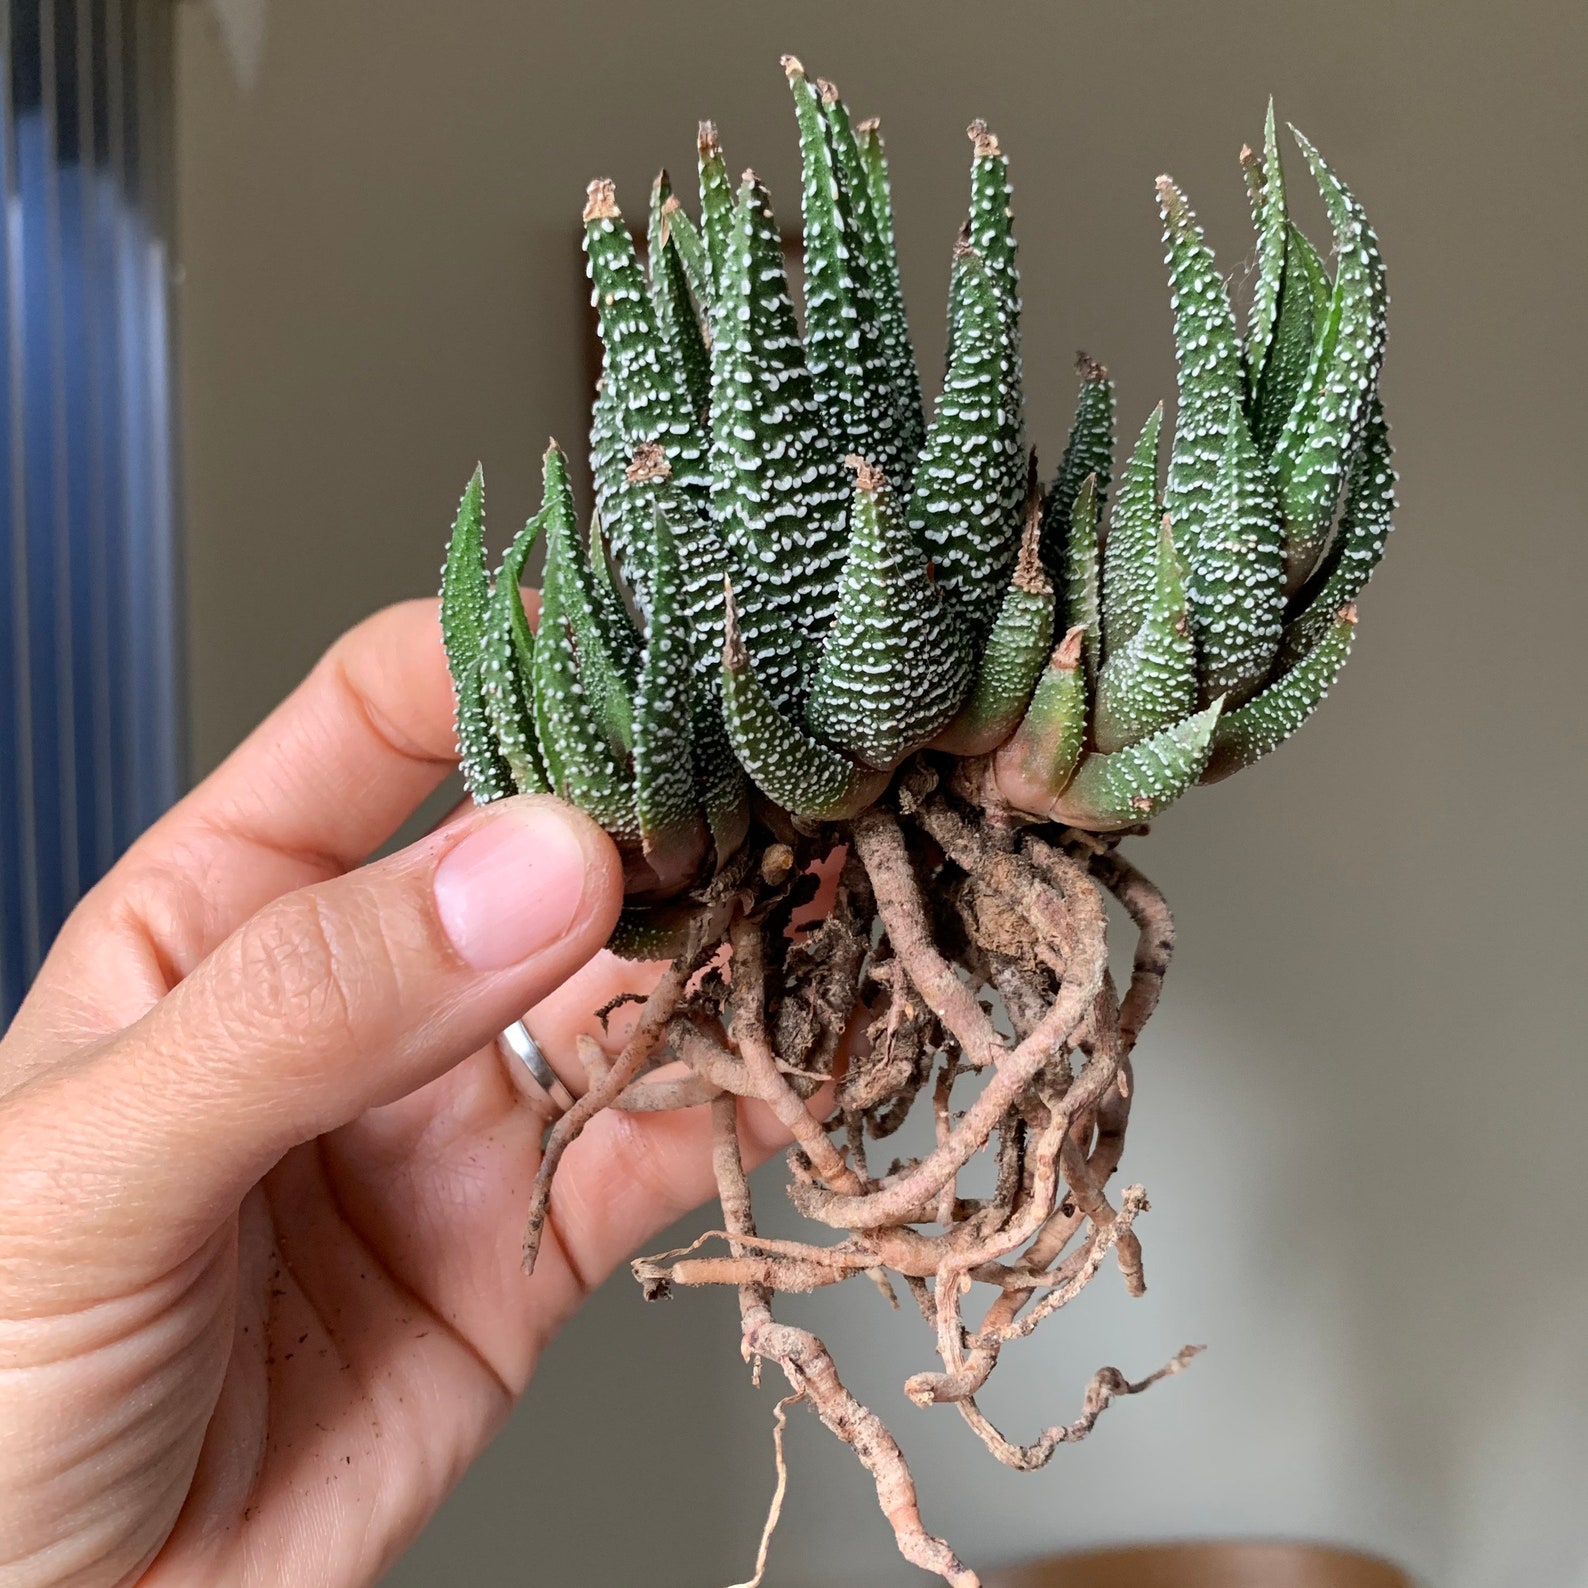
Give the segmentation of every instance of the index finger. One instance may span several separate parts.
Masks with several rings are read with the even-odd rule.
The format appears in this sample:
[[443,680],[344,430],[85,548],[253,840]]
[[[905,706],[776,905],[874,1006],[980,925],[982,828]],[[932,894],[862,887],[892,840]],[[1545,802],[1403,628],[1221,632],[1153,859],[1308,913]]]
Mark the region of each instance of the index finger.
[[67,921],[41,973],[31,1004],[50,988],[71,989],[70,1017],[79,1038],[118,1028],[139,1017],[253,913],[277,896],[353,868],[390,837],[456,764],[452,725],[453,701],[434,601],[412,601],[384,609],[339,638],[297,689],[204,781],[145,833]]

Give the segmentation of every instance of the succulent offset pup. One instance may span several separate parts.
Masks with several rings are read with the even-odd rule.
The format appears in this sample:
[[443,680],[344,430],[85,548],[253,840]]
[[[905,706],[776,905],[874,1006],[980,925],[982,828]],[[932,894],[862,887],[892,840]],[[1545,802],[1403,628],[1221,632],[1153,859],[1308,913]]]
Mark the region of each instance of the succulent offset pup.
[[[1261,155],[1241,150],[1257,238],[1244,331],[1193,212],[1172,180],[1158,179],[1178,353],[1178,402],[1160,489],[1162,405],[1149,415],[1114,485],[1114,390],[1103,367],[1082,357],[1078,411],[1055,477],[1044,486],[1024,428],[1016,257],[1006,156],[983,123],[973,123],[970,213],[952,254],[947,372],[929,423],[905,317],[883,146],[876,122],[852,123],[837,91],[785,57],[803,159],[804,327],[797,323],[771,200],[751,171],[734,191],[711,123],[700,127],[699,223],[657,177],[643,265],[607,181],[592,182],[583,221],[604,359],[590,432],[596,513],[582,536],[561,451],[546,452],[543,505],[488,578],[478,471],[464,493],[445,570],[442,615],[464,775],[476,800],[549,790],[597,819],[624,854],[629,901],[611,946],[668,963],[617,1060],[586,1044],[589,1090],[551,1129],[529,1219],[524,1261],[533,1266],[560,1155],[597,1110],[711,1106],[724,1228],[688,1250],[633,1264],[648,1298],[702,1283],[737,1287],[746,1356],[768,1361],[867,1466],[904,1556],[955,1585],[979,1580],[924,1524],[894,1436],[845,1389],[818,1338],[772,1318],[772,1297],[868,1275],[891,1300],[896,1274],[922,1310],[941,1362],[905,1384],[917,1405],[952,1403],[998,1459],[1029,1471],[1088,1430],[1108,1403],[1184,1366],[1192,1349],[1139,1383],[1105,1367],[1089,1384],[1081,1417],[1019,1445],[994,1428],[975,1403],[1002,1350],[1076,1296],[1112,1250],[1132,1294],[1142,1291],[1139,1185],[1110,1198],[1132,1097],[1131,1049],[1157,998],[1173,938],[1164,900],[1116,846],[1195,784],[1224,778],[1281,744],[1317,706],[1347,658],[1360,594],[1387,542],[1395,477],[1378,393],[1387,301],[1377,242],[1356,199],[1297,133],[1332,226],[1334,270],[1289,219],[1272,106]],[[739,1096],[765,1100],[792,1133],[790,1198],[833,1241],[766,1240],[756,1234],[735,1124]],[[1140,932],[1134,974],[1121,1000],[1107,969],[1103,893],[1119,899]],[[934,1130],[929,1151],[881,1167],[868,1146],[900,1128],[919,1098]],[[537,538],[547,543],[538,633],[527,623],[519,581]],[[997,1171],[991,1195],[963,1195],[959,1176],[984,1152]],[[993,1297],[979,1324],[961,1314],[973,1283]]]

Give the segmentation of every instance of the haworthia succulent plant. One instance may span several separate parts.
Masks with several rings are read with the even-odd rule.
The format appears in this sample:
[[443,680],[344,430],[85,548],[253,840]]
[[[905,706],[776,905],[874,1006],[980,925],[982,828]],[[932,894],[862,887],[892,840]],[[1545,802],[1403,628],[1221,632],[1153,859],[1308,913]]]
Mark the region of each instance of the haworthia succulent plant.
[[1349,655],[1356,622],[1356,608],[1350,603],[1341,608],[1315,645],[1295,666],[1246,704],[1219,721],[1212,736],[1211,751],[1200,780],[1211,783],[1234,773],[1276,748],[1300,726],[1324,698]]
[[995,753],[996,776],[1000,789],[1016,808],[1044,816],[1073,777],[1084,748],[1088,725],[1088,690],[1082,659],[1085,629],[1079,625],[1070,629],[1054,651],[1031,696],[1031,702],[1012,737]]
[[533,687],[534,639],[523,604],[520,582],[527,559],[544,525],[539,515],[528,523],[511,545],[496,576],[486,611],[479,653],[481,687],[489,723],[499,754],[508,767],[516,793],[548,793],[549,783],[540,753],[534,718]]
[[1279,660],[1282,668],[1312,648],[1343,606],[1356,600],[1383,554],[1392,525],[1395,479],[1389,434],[1381,403],[1375,394],[1348,481],[1345,503],[1329,554],[1300,598],[1302,609],[1287,626]]
[[[987,268],[1004,326],[1011,377],[1001,396],[1014,430],[1015,444],[1006,460],[1000,494],[1007,515],[1018,515],[1025,493],[1026,434],[1022,362],[1020,285],[1013,222],[1013,201],[1007,159],[996,136],[978,118],[966,130],[972,144],[971,197],[963,237]],[[948,355],[952,364],[968,288],[958,267],[951,275]]]
[[711,283],[714,291],[719,279],[732,225],[733,190],[714,122],[702,121],[699,125],[697,140],[701,212],[701,228],[711,274]]
[[856,204],[870,208],[866,191],[852,192],[845,182],[830,132],[832,106],[825,115],[821,97],[796,57],[787,56],[782,60],[794,98],[802,157],[805,240],[805,346],[817,406],[829,438],[840,454],[857,453],[882,469],[899,489],[906,477],[903,441],[895,426],[895,399]]
[[692,743],[691,705],[695,678],[689,617],[683,601],[682,571],[671,525],[659,501],[653,507],[648,564],[644,582],[646,635],[644,652],[634,696],[634,769],[637,814],[643,854],[664,890],[675,891],[697,877],[710,840],[697,790]]
[[[679,352],[664,339],[645,276],[617,204],[613,183],[598,180],[590,185],[584,216],[587,262],[605,357],[605,374],[624,454],[645,441],[661,445],[679,485],[703,493],[707,488],[705,437],[698,412],[692,409]],[[628,535],[611,522],[605,524],[622,557],[628,555]]]
[[984,645],[968,697],[947,729],[934,741],[933,748],[964,756],[985,754],[1003,743],[1019,723],[1048,659],[1053,641],[1055,616],[1054,589],[1040,561],[1041,502],[1033,487],[1026,528],[1014,574]]
[[1182,554],[1195,568],[1206,521],[1211,509],[1223,460],[1231,403],[1239,403],[1245,390],[1240,343],[1231,303],[1221,274],[1186,199],[1168,176],[1158,178],[1157,188],[1172,288],[1179,395],[1165,501]]
[[1257,453],[1238,400],[1230,400],[1222,454],[1197,541],[1189,556],[1188,603],[1199,651],[1202,701],[1224,695],[1229,705],[1237,705],[1259,686],[1272,664],[1282,631],[1284,548],[1278,524],[1275,488],[1267,463]]
[[1358,201],[1333,173],[1309,142],[1298,133],[1296,139],[1322,192],[1333,230],[1337,269],[1326,327],[1317,342],[1301,396],[1288,417],[1274,454],[1286,537],[1287,588],[1292,592],[1304,583],[1325,543],[1350,458],[1362,431],[1376,387],[1384,350],[1387,295],[1378,241]]
[[622,842],[638,842],[639,832],[632,771],[632,704],[601,642],[580,553],[565,460],[554,447],[546,453],[543,513],[547,539],[547,557],[542,590],[541,621],[534,653],[534,697],[537,735],[552,791],[591,815]]
[[1082,380],[1075,416],[1059,470],[1046,496],[1042,542],[1044,563],[1055,576],[1062,575],[1071,514],[1084,481],[1090,476],[1095,480],[1096,510],[1101,513],[1110,484],[1115,440],[1115,393],[1106,368],[1083,353],[1077,356],[1077,368]]
[[925,560],[882,472],[857,457],[849,552],[841,581],[837,612],[824,644],[806,710],[807,723],[821,739],[873,768],[889,770],[945,729],[963,702],[972,680],[970,641],[929,576]]
[[662,203],[662,218],[667,230],[667,236],[676,250],[696,313],[702,338],[709,350],[709,320],[713,289],[711,263],[701,231],[675,195],[669,194]]
[[[867,225],[864,238],[883,354],[888,364],[894,399],[894,419],[902,460],[911,463],[923,444],[926,429],[922,390],[904,302],[894,228],[890,183],[879,123],[870,119],[854,128],[859,167],[854,176],[854,189],[866,194]],[[828,102],[825,87],[824,93],[830,124],[847,124],[847,114],[835,92]]]
[[1288,226],[1283,173],[1277,139],[1273,102],[1270,98],[1265,124],[1263,156],[1259,159],[1248,146],[1241,150],[1241,163],[1247,182],[1257,240],[1257,266],[1244,348],[1248,394],[1256,393],[1270,352],[1276,326],[1285,264]]
[[1011,354],[991,275],[973,249],[962,250],[962,321],[953,356],[917,466],[907,514],[910,529],[933,561],[936,578],[973,641],[985,636],[998,610],[1018,548],[1019,520],[1007,499],[1006,479],[1021,442],[1015,417],[1002,399],[1012,380]]
[[[1111,831],[1148,821],[1194,782],[1224,777],[1277,746],[1314,710],[1348,655],[1359,595],[1386,546],[1395,481],[1378,385],[1384,338],[1383,264],[1359,203],[1303,139],[1297,141],[1331,218],[1333,271],[1291,220],[1272,111],[1258,153],[1241,153],[1257,240],[1245,332],[1185,196],[1160,178],[1179,385],[1165,489],[1159,490],[1162,406],[1148,417],[1112,493],[1114,394],[1105,370],[1088,360],[1065,454],[1044,498],[1025,441],[1019,287],[1006,157],[984,123],[972,123],[971,198],[951,277],[948,372],[927,427],[903,306],[888,175],[876,122],[853,122],[837,90],[788,58],[802,165],[806,326],[800,334],[770,196],[750,172],[734,193],[713,124],[701,124],[698,223],[662,177],[652,193],[644,268],[606,181],[592,184],[584,224],[603,359],[590,439],[597,511],[582,541],[562,453],[548,452],[543,508],[488,578],[479,473],[463,494],[444,570],[441,629],[456,691],[459,758],[477,800],[547,788],[585,809],[618,839],[634,899],[614,942],[635,953],[674,942],[691,891],[734,858],[757,811],[762,821],[843,822],[880,798],[908,759],[984,758],[966,787],[996,788],[1016,819]],[[548,544],[539,633],[532,635],[516,588],[536,532]]]
[[1215,702],[1203,711],[1184,719],[1135,744],[1107,754],[1093,754],[1083,759],[1069,783],[1044,814],[1056,820],[1096,831],[1108,831],[1143,823],[1173,801],[1195,782],[1205,766],[1222,702]]
[[693,416],[702,423],[709,403],[710,366],[689,274],[674,236],[675,229],[681,230],[676,219],[682,212],[673,200],[667,172],[662,170],[653,184],[647,247],[651,296],[663,348],[677,369]]
[[441,604],[441,633],[454,686],[457,751],[466,787],[479,804],[514,793],[512,773],[491,725],[482,685],[482,650],[490,592],[483,542],[483,471],[477,467],[461,498],[444,568]]
[[1097,483],[1095,475],[1088,475],[1082,484],[1071,509],[1065,560],[1065,620],[1068,625],[1082,628],[1084,635],[1084,655],[1088,680],[1095,680],[1101,663],[1102,649],[1101,592],[1101,560],[1097,506]]
[[634,516],[664,518],[678,561],[678,608],[682,615],[694,673],[688,700],[689,748],[700,805],[721,864],[742,842],[748,823],[744,774],[729,745],[722,719],[718,674],[724,635],[724,588],[730,561],[711,520],[697,511],[693,502],[672,486],[669,468],[659,446],[639,447],[625,472],[625,489],[631,494]]
[[1184,582],[1166,516],[1159,531],[1157,560],[1151,594],[1143,618],[1127,642],[1111,653],[1099,672],[1093,719],[1096,749],[1107,754],[1142,740],[1193,712],[1197,704],[1198,684],[1196,656]]
[[757,679],[752,661],[739,632],[730,589],[723,660],[722,691],[724,721],[735,753],[760,792],[793,814],[808,819],[837,819],[860,812],[887,786],[887,772],[863,766],[850,757],[819,742],[785,717]]
[[1148,418],[1127,462],[1113,507],[1103,560],[1103,616],[1105,649],[1111,654],[1125,645],[1140,626],[1153,599],[1159,563],[1154,555],[1163,511],[1158,479],[1158,451],[1163,409],[1161,402]]
[[822,424],[790,299],[775,218],[765,188],[748,171],[738,194],[715,302],[711,415],[711,509],[730,559],[746,643],[765,660],[760,669],[762,683],[781,707],[799,703],[807,689],[821,638],[831,620],[844,548],[843,530],[847,491],[838,454]]
[[1253,435],[1264,457],[1271,457],[1286,420],[1301,391],[1311,363],[1312,350],[1326,323],[1330,286],[1323,263],[1307,238],[1292,224],[1287,224],[1287,240],[1277,320],[1261,371],[1255,378],[1251,398]]
[[[592,608],[606,651],[630,686],[636,680],[640,663],[641,637],[635,626],[626,600],[617,583],[610,552],[598,513],[593,513],[589,527],[587,561],[590,572],[589,584]],[[632,513],[626,510],[621,516],[634,522]],[[637,521],[643,523],[643,515]]]

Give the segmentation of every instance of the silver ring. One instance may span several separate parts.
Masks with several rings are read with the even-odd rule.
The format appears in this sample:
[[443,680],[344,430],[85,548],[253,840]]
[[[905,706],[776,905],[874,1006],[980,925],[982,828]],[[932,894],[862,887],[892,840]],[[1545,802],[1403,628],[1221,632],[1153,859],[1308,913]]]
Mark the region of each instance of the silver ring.
[[516,1020],[500,1034],[499,1041],[511,1058],[516,1059],[535,1083],[559,1116],[573,1107],[574,1099],[550,1066],[536,1040],[530,1033],[522,1020]]

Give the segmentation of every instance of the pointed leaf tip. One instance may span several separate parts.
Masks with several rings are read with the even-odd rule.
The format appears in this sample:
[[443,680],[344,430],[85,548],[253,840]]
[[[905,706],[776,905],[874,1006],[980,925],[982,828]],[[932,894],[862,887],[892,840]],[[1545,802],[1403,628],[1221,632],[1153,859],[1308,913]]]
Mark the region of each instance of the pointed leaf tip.
[[591,181],[587,188],[587,198],[582,217],[585,223],[600,219],[616,219],[620,214],[616,201],[615,184],[611,179],[601,178]]
[[1196,781],[1208,759],[1210,742],[1224,703],[1218,699],[1202,711],[1168,727],[1137,744],[1110,754],[1093,753],[1084,758],[1068,786],[1043,815],[1092,832],[1115,831],[1145,822],[1172,803]]

